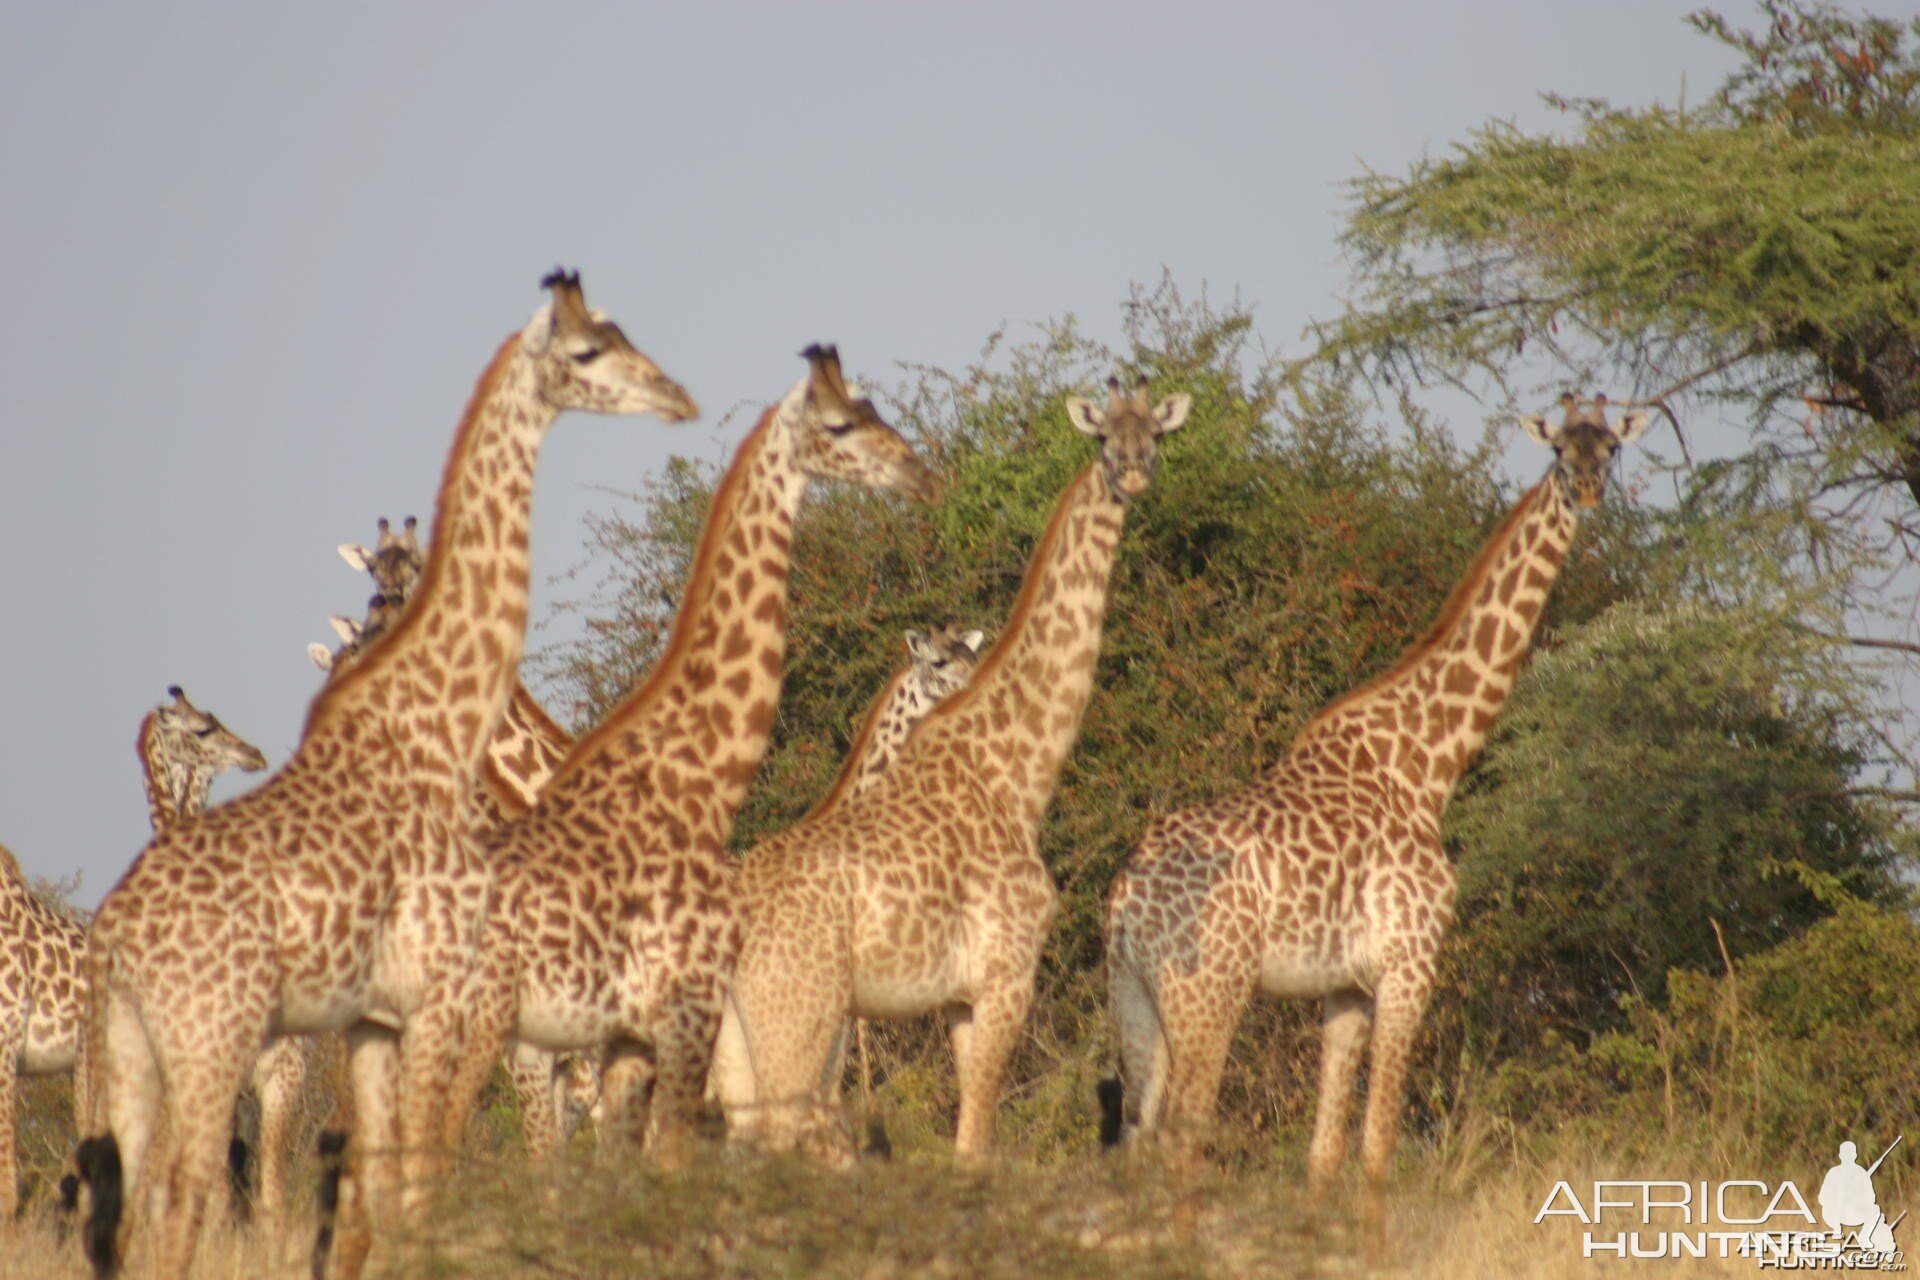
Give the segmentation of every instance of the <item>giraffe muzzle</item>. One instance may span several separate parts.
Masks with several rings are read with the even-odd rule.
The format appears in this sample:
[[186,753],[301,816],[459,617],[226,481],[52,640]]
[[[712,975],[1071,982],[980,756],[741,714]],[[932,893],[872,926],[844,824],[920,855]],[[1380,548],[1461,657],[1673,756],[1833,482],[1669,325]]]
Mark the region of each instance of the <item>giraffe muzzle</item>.
[[653,407],[656,414],[668,423],[677,423],[698,419],[700,410],[696,402],[680,384],[664,379],[655,389],[660,401]]

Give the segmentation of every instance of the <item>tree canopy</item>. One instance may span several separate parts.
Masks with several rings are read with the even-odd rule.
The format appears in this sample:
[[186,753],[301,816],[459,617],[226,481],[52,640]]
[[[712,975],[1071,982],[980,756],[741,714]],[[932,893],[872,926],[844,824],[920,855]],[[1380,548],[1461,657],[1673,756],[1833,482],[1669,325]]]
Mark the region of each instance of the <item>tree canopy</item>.
[[1761,31],[1744,31],[1711,10],[1691,15],[1691,26],[1739,53],[1743,63],[1704,104],[1629,106],[1549,96],[1570,118],[1566,131],[1535,134],[1493,123],[1445,156],[1420,162],[1404,175],[1369,174],[1356,181],[1345,242],[1358,275],[1349,312],[1318,328],[1321,358],[1356,363],[1376,379],[1485,384],[1630,382],[1639,398],[1665,407],[1677,426],[1699,408],[1731,408],[1751,423],[1751,461],[1818,497],[1823,518],[1874,546],[1912,559],[1920,518],[1920,275],[1920,70],[1920,19],[1906,26],[1798,0],[1765,0]]

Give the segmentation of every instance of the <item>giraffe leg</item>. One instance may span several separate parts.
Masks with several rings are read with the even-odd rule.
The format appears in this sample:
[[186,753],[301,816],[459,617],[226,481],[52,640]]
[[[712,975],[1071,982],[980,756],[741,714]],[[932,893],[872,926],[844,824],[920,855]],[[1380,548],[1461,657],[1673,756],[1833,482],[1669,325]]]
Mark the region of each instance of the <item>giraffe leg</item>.
[[[607,1122],[605,1138],[609,1144],[644,1145],[650,1124],[656,1078],[655,1048],[624,1039],[609,1047],[605,1057],[602,1088]],[[603,1150],[611,1150],[611,1145],[603,1145]]]
[[[446,1110],[442,1141],[448,1152],[457,1152],[464,1143],[480,1095],[495,1064],[507,1049],[515,1018],[510,984],[483,959],[476,967],[462,995],[464,1022],[451,1084],[446,1096]],[[527,1113],[527,1095],[523,1089],[519,1093],[524,1129]]]
[[1252,975],[1236,973],[1230,957],[1222,957],[1220,962],[1187,976],[1164,971],[1157,993],[1168,1061],[1163,1113],[1167,1140],[1181,1153],[1195,1152],[1212,1121],[1231,1042],[1252,992]]
[[456,1001],[449,999],[421,1006],[407,1021],[399,1040],[400,1091],[398,1096],[402,1209],[411,1218],[429,1205],[435,1188],[451,1163],[450,1149],[444,1145],[446,1092],[453,1077],[460,1045],[461,1015]]
[[232,1111],[240,1088],[242,1066],[259,1033],[249,1027],[243,1034],[228,1034],[212,1045],[183,1046],[160,1055],[165,1082],[163,1138],[155,1147],[145,1179],[148,1226],[153,1236],[153,1273],[162,1279],[193,1275],[193,1259],[209,1199],[225,1168]]
[[1109,1005],[1117,1030],[1124,1087],[1121,1141],[1129,1142],[1154,1131],[1160,1125],[1169,1069],[1168,1042],[1148,979],[1133,965],[1114,953],[1109,955]]
[[554,1109],[559,1121],[559,1135],[562,1148],[570,1143],[584,1120],[597,1119],[601,1111],[601,1074],[597,1060],[590,1055],[577,1053],[563,1056],[556,1061],[552,1091]]
[[[97,1031],[87,1033],[94,1050],[90,1067],[99,1085],[93,1104],[98,1113],[93,1117],[94,1133],[109,1133],[117,1147],[121,1174],[114,1212],[121,1214],[117,1230],[96,1245],[110,1247],[124,1261],[129,1243],[144,1236],[142,1187],[148,1159],[164,1126],[160,1067],[139,1015],[126,995],[109,990],[90,1007],[100,1025]],[[98,1220],[104,1209],[96,1191],[91,1215]]]
[[281,1037],[271,1042],[255,1061],[251,1080],[260,1106],[257,1159],[259,1174],[257,1204],[271,1233],[285,1218],[288,1196],[287,1188],[290,1136],[308,1074],[304,1039]]
[[6,1232],[18,1209],[18,1168],[16,1152],[15,1120],[17,1081],[16,1065],[23,1057],[26,1031],[25,1008],[11,1009],[0,1015],[0,1235]]
[[1370,1213],[1377,1213],[1399,1134],[1408,1065],[1432,983],[1432,970],[1420,963],[1407,963],[1388,971],[1376,990],[1373,1038],[1363,1144],[1363,1162],[1368,1183]]
[[755,1099],[755,1084],[752,1062],[738,1004],[730,992],[724,999],[720,1028],[716,1036],[713,1060],[710,1070],[707,1096],[720,1104],[725,1111],[730,1136],[746,1122],[746,1112]]
[[1025,977],[992,985],[963,1013],[949,1012],[949,1026],[955,1029],[954,1042],[960,1099],[955,1150],[962,1159],[982,1159],[990,1153],[995,1141],[998,1105],[1005,1072],[1031,1004],[1032,982],[1030,969]]
[[1309,1203],[1316,1209],[1339,1172],[1345,1154],[1349,1098],[1372,1024],[1373,1008],[1372,1000],[1359,992],[1343,992],[1327,997],[1323,1004],[1322,1060],[1314,1129],[1308,1156]]
[[721,1021],[721,997],[706,983],[689,989],[683,988],[668,1007],[655,1041],[656,1074],[647,1143],[663,1167],[678,1167],[689,1159],[701,1102]]
[[796,944],[773,961],[744,954],[725,1000],[737,1017],[735,1044],[743,1046],[748,1068],[743,1074],[736,1060],[721,1082],[728,1094],[740,1088],[743,1075],[751,1079],[745,1102],[730,1100],[729,1125],[742,1136],[761,1141],[775,1150],[807,1145],[811,1135],[837,1129],[839,1077],[828,1077],[843,1043],[851,1004],[850,956],[823,937],[820,924],[805,918],[793,921],[768,920],[763,931]]
[[556,1054],[524,1043],[514,1043],[508,1050],[507,1056],[519,1106],[524,1140],[530,1160],[543,1160],[551,1157],[564,1143],[561,1119],[556,1104]]
[[392,1030],[362,1020],[347,1031],[347,1061],[354,1120],[337,1185],[335,1214],[330,1244],[323,1257],[316,1259],[315,1274],[335,1280],[353,1280],[361,1274],[370,1250],[375,1219],[390,1223],[397,1214],[400,1179],[397,1162],[399,1140],[398,1119],[399,1041]]

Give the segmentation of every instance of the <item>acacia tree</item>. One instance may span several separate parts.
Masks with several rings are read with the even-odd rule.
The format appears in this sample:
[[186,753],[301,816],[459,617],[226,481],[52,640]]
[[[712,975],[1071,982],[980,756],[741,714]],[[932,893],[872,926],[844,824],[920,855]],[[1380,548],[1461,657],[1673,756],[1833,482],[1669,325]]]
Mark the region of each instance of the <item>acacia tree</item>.
[[1807,494],[1825,525],[1911,560],[1920,534],[1920,274],[1920,74],[1920,19],[1907,26],[1799,0],[1763,0],[1764,28],[1751,33],[1706,10],[1687,19],[1696,30],[1738,51],[1744,61],[1705,105],[1629,107],[1549,96],[1574,122],[1566,136],[1491,124],[1445,158],[1422,161],[1402,176],[1370,175],[1357,181],[1345,242],[1358,270],[1354,305],[1343,318],[1317,327],[1322,358],[1357,362],[1371,377],[1513,390],[1521,379],[1594,386],[1625,379],[1679,424],[1691,409],[1736,407],[1751,430],[1745,462],[1762,468],[1781,488]]

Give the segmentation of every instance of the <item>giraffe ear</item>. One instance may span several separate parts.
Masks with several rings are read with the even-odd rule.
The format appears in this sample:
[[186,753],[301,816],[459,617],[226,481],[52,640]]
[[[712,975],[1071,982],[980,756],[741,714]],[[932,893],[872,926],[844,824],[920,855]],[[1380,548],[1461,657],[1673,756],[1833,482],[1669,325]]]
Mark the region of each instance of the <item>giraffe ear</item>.
[[1065,402],[1066,411],[1072,425],[1083,434],[1099,436],[1106,419],[1104,412],[1097,408],[1092,402],[1080,397],[1068,397]]
[[362,571],[370,571],[373,561],[373,553],[366,548],[357,544],[340,544],[337,550],[342,559],[352,568]]
[[1650,422],[1650,415],[1642,410],[1624,415],[1616,436],[1621,444],[1631,443],[1644,433]]
[[976,629],[965,632],[959,637],[960,641],[976,658],[982,653],[986,634],[981,630]]
[[333,664],[333,653],[324,645],[317,642],[311,642],[307,647],[307,653],[310,659],[316,667],[323,671],[331,671]]
[[1158,426],[1159,434],[1164,435],[1179,429],[1186,420],[1191,407],[1191,395],[1184,393],[1175,393],[1165,398],[1153,411],[1153,417]]
[[1529,438],[1541,444],[1551,446],[1557,434],[1557,430],[1553,428],[1545,417],[1535,415],[1522,417],[1519,421],[1523,430]]
[[904,641],[910,658],[917,660],[927,655],[928,637],[922,632],[916,629],[909,629],[904,632]]
[[328,620],[331,627],[342,642],[350,643],[356,639],[361,629],[360,625],[343,615],[331,615]]
[[536,356],[545,354],[550,347],[555,333],[554,310],[550,300],[537,308],[522,331],[520,340],[522,350]]

